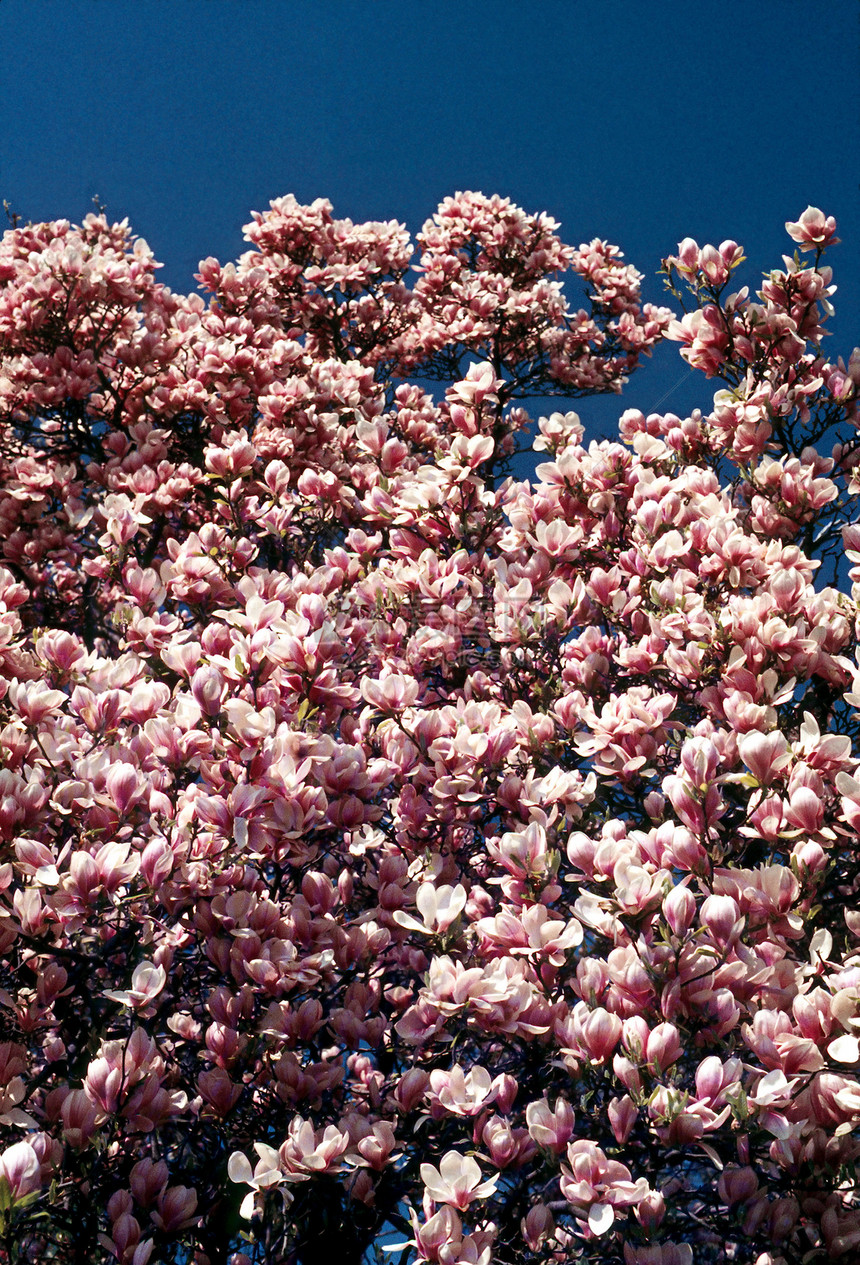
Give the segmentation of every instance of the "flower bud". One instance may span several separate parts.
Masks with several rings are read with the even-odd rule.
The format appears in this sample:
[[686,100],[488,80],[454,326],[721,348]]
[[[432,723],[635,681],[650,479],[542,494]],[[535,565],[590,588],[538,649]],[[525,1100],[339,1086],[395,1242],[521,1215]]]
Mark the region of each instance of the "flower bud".
[[656,1026],[648,1035],[646,1046],[646,1057],[649,1070],[658,1075],[663,1073],[676,1062],[682,1052],[682,1046],[678,1030],[673,1024],[663,1023]]
[[615,1098],[611,1099],[607,1108],[607,1112],[611,1129],[617,1142],[622,1145],[628,1140],[638,1117],[638,1111],[629,1095],[625,1095],[621,1099]]
[[131,1171],[130,1178],[130,1186],[135,1199],[141,1207],[148,1208],[154,1204],[167,1184],[169,1174],[167,1165],[163,1160],[155,1161],[148,1158],[142,1160],[135,1164]]
[[496,1077],[493,1082],[496,1092],[495,1100],[498,1111],[502,1114],[507,1114],[511,1109],[516,1098],[519,1088],[517,1080],[511,1075],[506,1072]]
[[727,1167],[721,1175],[718,1184],[718,1190],[721,1198],[728,1207],[732,1207],[740,1203],[745,1203],[755,1195],[759,1186],[758,1179],[753,1169],[749,1167]]
[[394,1092],[394,1098],[400,1110],[405,1114],[409,1114],[423,1098],[430,1081],[428,1074],[419,1068],[412,1068],[401,1077]]
[[614,1052],[622,1033],[622,1021],[618,1016],[599,1007],[589,1014],[582,1028],[582,1038],[590,1056],[596,1062],[603,1062]]
[[664,1198],[660,1192],[652,1190],[636,1206],[634,1210],[636,1217],[649,1237],[657,1230],[665,1218],[666,1206]]
[[624,1020],[622,1038],[624,1048],[632,1058],[637,1059],[641,1058],[645,1050],[649,1034],[649,1028],[647,1022],[639,1015],[634,1015]]
[[521,1229],[524,1240],[531,1251],[535,1252],[539,1250],[547,1238],[552,1232],[555,1226],[554,1218],[549,1208],[542,1204],[538,1204],[531,1208],[527,1216],[521,1220]]
[[687,886],[680,884],[674,886],[664,899],[662,906],[663,914],[673,933],[680,936],[687,932],[695,919],[696,911],[696,902],[694,896]]
[[730,946],[738,937],[743,926],[743,921],[738,903],[732,897],[723,895],[711,895],[706,898],[700,910],[700,924],[708,930],[718,947],[723,948]]

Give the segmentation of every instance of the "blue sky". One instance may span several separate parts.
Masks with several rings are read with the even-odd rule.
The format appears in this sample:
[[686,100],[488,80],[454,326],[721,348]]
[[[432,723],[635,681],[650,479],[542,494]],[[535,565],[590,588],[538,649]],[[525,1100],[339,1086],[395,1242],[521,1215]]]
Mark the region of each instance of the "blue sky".
[[[659,261],[687,234],[702,243],[732,237],[746,246],[752,283],[790,247],[782,225],[811,203],[838,217],[843,245],[834,251],[837,317],[827,351],[847,353],[860,338],[860,203],[857,144],[860,103],[860,10],[854,0],[812,6],[805,0],[591,0],[434,0],[28,0],[0,0],[0,35],[7,67],[1,86],[0,194],[24,219],[82,218],[97,194],[112,217],[127,216],[165,265],[160,277],[177,290],[189,290],[200,257],[235,258],[244,248],[240,227],[272,198],[291,191],[303,202],[325,195],[339,214],[356,220],[397,218],[416,231],[445,195],[466,187],[509,196],[530,211],[546,210],[562,222],[563,239],[574,244],[598,235],[615,242],[646,276],[646,296],[660,302]],[[623,398],[581,402],[583,420],[607,434],[622,406],[652,409],[685,371],[671,344],[631,382]],[[711,388],[697,373],[680,384],[660,407],[679,411],[710,403]]]

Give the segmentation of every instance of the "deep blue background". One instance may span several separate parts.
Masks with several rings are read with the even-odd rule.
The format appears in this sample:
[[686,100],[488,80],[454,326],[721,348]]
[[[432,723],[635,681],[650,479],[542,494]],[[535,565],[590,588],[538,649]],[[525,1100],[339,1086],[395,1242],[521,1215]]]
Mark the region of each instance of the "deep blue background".
[[[843,245],[831,254],[839,289],[829,354],[846,353],[860,338],[860,206],[857,139],[860,120],[860,7],[852,0],[813,5],[806,0],[591,0],[434,0],[8,0],[0,8],[2,138],[0,142],[0,197],[25,219],[83,218],[97,194],[113,218],[128,217],[165,265],[160,277],[177,290],[190,290],[200,257],[235,258],[244,248],[240,227],[272,198],[291,191],[302,201],[328,196],[337,214],[357,220],[398,218],[415,232],[447,193],[469,188],[508,195],[530,211],[546,210],[562,222],[562,237],[573,245],[597,235],[615,242],[646,276],[645,297],[661,302],[658,262],[687,234],[702,243],[732,237],[745,245],[752,285],[791,248],[782,225],[812,203],[838,218]],[[675,344],[660,348],[622,397],[582,402],[579,410],[592,432],[610,433],[621,406],[683,410],[710,404],[712,389],[698,373],[687,377]]]

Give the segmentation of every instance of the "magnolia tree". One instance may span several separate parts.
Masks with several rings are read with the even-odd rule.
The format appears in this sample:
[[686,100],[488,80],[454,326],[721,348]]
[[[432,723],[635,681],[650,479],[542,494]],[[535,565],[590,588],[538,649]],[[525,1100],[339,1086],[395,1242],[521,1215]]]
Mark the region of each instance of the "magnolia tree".
[[[235,265],[201,264],[206,300],[160,286],[148,246],[102,216],[11,228],[0,248],[0,838],[0,1260],[218,1265],[591,1262],[618,1265],[856,1261],[860,1255],[860,970],[857,601],[860,591],[859,351],[846,364],[823,356],[835,222],[812,208],[786,228],[800,249],[751,296],[732,287],[742,248],[684,243],[663,265],[676,313],[640,303],[639,275],[605,242],[565,247],[552,220],[471,192],[445,201],[420,234],[417,269],[402,225],[333,220],[329,203],[279,199],[246,230],[251,249]],[[619,390],[640,356],[666,335],[709,380],[712,402],[688,417],[624,412],[617,441],[586,444],[575,412],[557,412],[533,426],[521,399]],[[510,457],[530,443],[542,456],[531,481],[510,478]],[[585,307],[571,306],[562,275],[583,285]]]

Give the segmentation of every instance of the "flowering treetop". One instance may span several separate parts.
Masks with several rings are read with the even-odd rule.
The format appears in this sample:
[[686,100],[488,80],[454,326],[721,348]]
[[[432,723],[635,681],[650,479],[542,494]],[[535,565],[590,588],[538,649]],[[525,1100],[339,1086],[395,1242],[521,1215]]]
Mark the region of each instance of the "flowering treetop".
[[[446,200],[422,231],[414,285],[404,227],[334,220],[329,203],[279,199],[246,230],[251,249],[235,265],[201,264],[208,301],[160,286],[150,248],[101,216],[10,229],[0,247],[0,838],[0,1012],[0,1260],[261,1262],[383,1259],[448,1264],[558,1260],[657,1265],[758,1259],[764,1265],[856,1257],[860,1039],[858,871],[858,416],[859,351],[846,363],[823,356],[835,222],[812,208],[786,229],[801,249],[751,293],[730,290],[743,250],[684,241],[663,266],[678,314],[640,302],[639,275],[604,241],[567,248],[549,218],[470,192]],[[587,443],[577,414],[558,411],[533,426],[521,400],[619,390],[642,354],[667,335],[719,388],[691,417],[623,412],[617,442]],[[511,479],[508,459],[530,439],[542,458],[531,481]],[[583,284],[583,307],[573,308],[563,277]]]

